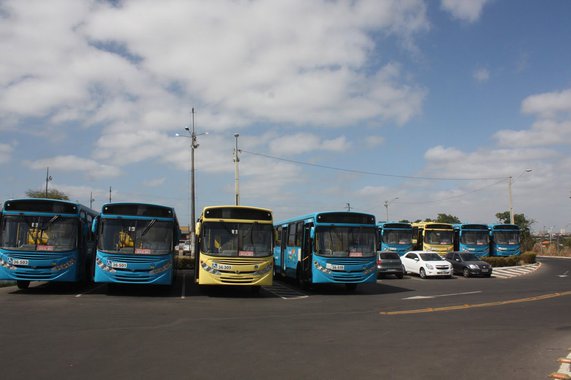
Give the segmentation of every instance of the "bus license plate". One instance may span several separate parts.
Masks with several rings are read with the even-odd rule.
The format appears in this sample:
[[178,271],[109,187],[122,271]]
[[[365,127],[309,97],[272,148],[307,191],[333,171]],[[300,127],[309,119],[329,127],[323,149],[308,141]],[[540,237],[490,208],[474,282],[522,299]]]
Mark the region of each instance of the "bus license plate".
[[343,271],[344,269],[344,265],[328,264],[330,263],[326,264],[326,268],[332,270],[336,270]]
[[232,266],[227,264],[223,264],[213,263],[212,266],[213,269],[222,270],[231,270],[232,268]]
[[23,265],[28,266],[29,264],[29,260],[27,259],[13,259],[12,262],[13,265]]
[[120,269],[126,269],[127,267],[127,263],[120,262],[116,262],[112,261],[110,263],[110,267]]

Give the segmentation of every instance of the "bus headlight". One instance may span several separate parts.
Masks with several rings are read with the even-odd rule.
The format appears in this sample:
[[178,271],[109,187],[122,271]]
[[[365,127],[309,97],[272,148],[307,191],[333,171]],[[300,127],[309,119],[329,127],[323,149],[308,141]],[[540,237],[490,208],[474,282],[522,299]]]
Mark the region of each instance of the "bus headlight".
[[221,272],[211,267],[203,261],[201,261],[201,268],[209,273],[217,275],[221,275]]
[[164,272],[170,269],[172,266],[171,262],[169,261],[164,265],[158,268],[156,268],[150,271],[149,273],[152,274],[159,274]]
[[71,258],[70,260],[62,264],[52,267],[52,272],[56,271],[55,272],[64,270],[68,269],[75,264],[76,261],[75,258]]
[[260,270],[257,271],[253,274],[258,275],[264,275],[271,271],[273,267],[272,264],[273,263],[268,263],[265,267]]

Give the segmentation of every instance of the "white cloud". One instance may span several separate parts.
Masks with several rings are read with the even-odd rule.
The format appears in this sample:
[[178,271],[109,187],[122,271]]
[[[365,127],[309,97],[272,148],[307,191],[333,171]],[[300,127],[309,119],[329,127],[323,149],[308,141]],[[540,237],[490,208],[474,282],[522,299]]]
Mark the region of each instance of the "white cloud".
[[298,134],[288,135],[274,139],[269,144],[270,151],[275,154],[287,155],[304,153],[308,152],[327,151],[341,152],[346,150],[351,146],[344,135],[333,139],[323,140],[318,135],[306,133],[296,133]]
[[529,114],[536,114],[543,118],[551,118],[555,117],[560,113],[564,113],[567,117],[571,117],[571,89],[567,89],[562,91],[538,94],[527,97],[522,103],[522,112]]
[[488,81],[490,77],[490,73],[488,69],[484,68],[477,68],[473,73],[473,77],[477,82],[482,83],[483,83]]
[[13,150],[12,146],[8,144],[4,144],[0,143],[0,164],[8,162],[11,160],[11,155]]
[[441,8],[448,12],[455,18],[464,21],[472,23],[476,21],[480,18],[483,8],[491,0],[441,0]]
[[384,144],[385,140],[384,137],[380,136],[368,136],[365,140],[365,145],[369,148],[375,148],[383,144]]
[[143,185],[147,187],[158,187],[162,186],[165,182],[166,178],[164,177],[159,178],[151,179],[144,181]]
[[120,170],[116,167],[99,163],[93,160],[81,158],[73,155],[67,155],[63,156],[58,156],[50,158],[26,162],[27,166],[33,169],[44,169],[48,167],[53,171],[57,170],[75,172],[84,172],[91,178],[103,178],[116,177],[120,175]]

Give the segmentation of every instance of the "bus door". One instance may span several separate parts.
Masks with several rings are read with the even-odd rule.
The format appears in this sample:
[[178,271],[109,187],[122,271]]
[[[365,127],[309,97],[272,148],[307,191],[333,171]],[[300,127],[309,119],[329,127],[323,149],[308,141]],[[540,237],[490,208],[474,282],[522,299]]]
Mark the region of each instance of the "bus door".
[[314,224],[305,224],[303,231],[303,237],[301,250],[301,254],[302,276],[304,280],[312,280],[312,271],[311,273],[312,265],[312,252],[313,250],[312,245],[311,230]]
[[280,258],[281,272],[285,277],[286,271],[286,254],[288,238],[289,235],[288,230],[289,230],[287,225],[281,229],[281,236],[280,243],[281,241],[280,250]]

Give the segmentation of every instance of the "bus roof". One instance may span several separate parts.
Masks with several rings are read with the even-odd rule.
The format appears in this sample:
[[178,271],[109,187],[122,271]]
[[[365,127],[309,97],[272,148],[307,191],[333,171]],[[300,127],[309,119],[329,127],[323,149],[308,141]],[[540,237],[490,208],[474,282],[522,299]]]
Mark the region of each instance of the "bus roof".
[[228,220],[247,220],[273,222],[272,210],[268,209],[248,206],[230,205],[221,205],[219,206],[208,206],[203,209],[200,219],[205,220],[222,220],[220,219]]
[[381,228],[392,229],[412,229],[412,225],[410,223],[402,222],[379,222],[378,221],[377,226]]
[[102,215],[106,216],[113,215],[122,216],[145,217],[174,218],[176,218],[175,210],[172,207],[154,204],[130,202],[120,202],[116,203],[107,203],[102,206]]
[[418,222],[416,223],[412,223],[412,227],[423,228],[437,229],[448,230],[452,230],[453,228],[452,224],[447,223],[433,222]]
[[453,227],[454,229],[463,230],[488,230],[488,225],[486,224],[471,224],[467,223],[465,224],[454,224]]
[[22,198],[20,199],[13,199],[5,201],[2,210],[3,213],[18,212],[38,213],[61,214],[78,215],[81,210],[85,211],[88,214],[97,215],[97,212],[77,202],[73,202],[68,200],[53,199],[47,198]]
[[492,230],[518,230],[520,229],[518,225],[512,224],[489,224],[489,228]]
[[308,220],[312,220],[317,224],[340,224],[363,225],[375,225],[375,217],[373,214],[345,211],[329,211],[325,212],[316,212],[292,218],[278,222],[276,225],[282,225],[295,222]]

